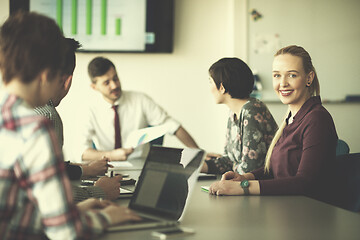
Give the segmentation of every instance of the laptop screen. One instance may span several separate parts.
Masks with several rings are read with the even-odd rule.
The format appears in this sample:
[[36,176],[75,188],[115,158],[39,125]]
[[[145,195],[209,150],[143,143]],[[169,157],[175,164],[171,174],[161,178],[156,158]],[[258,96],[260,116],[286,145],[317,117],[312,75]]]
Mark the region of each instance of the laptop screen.
[[181,216],[185,208],[197,179],[198,174],[203,161],[204,152],[199,149],[191,149],[187,148],[183,149],[162,147],[158,146],[152,146],[150,150],[140,176],[133,196],[128,207],[132,209],[171,220],[178,220]]

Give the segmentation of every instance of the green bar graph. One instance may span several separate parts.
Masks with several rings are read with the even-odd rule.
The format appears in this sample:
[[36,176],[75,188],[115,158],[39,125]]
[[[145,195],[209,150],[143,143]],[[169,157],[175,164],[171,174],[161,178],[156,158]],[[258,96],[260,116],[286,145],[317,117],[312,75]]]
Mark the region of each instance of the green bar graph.
[[116,20],[115,18],[115,34],[117,35],[121,35],[121,26],[122,20],[121,18],[117,18]]
[[102,35],[106,35],[106,28],[107,12],[107,0],[101,0],[101,33]]
[[86,3],[86,33],[87,35],[91,35],[92,33],[92,0],[87,0]]
[[61,30],[62,30],[62,23],[63,9],[63,5],[62,0],[57,0],[56,5],[57,3],[56,8],[56,21]]
[[[70,13],[70,31],[72,35],[79,35],[79,28],[83,29],[85,27],[85,31],[86,35],[93,35],[93,11],[95,10],[95,20],[100,22],[100,27],[97,22],[95,23],[97,34],[99,29],[101,35],[107,35],[107,30],[108,0],[99,0],[100,5],[93,6],[94,2],[93,0],[86,0],[82,1],[76,0],[72,0],[70,1],[65,1],[66,9],[66,14],[67,18],[64,20],[68,20],[68,13]],[[56,0],[57,7],[56,10],[56,19],[57,23],[61,29],[63,28],[64,12],[64,0]],[[120,36],[122,33],[122,18],[119,16],[110,21],[115,21],[115,35]],[[80,23],[83,22],[83,17],[85,17],[85,26],[82,25],[80,26],[79,25],[79,16],[81,19]],[[83,8],[85,8],[85,15],[84,12]],[[67,25],[67,31],[69,28]],[[98,6],[100,8],[98,11]]]
[[71,17],[71,33],[74,35],[78,34],[77,33],[77,13],[78,1],[76,0],[72,0]]

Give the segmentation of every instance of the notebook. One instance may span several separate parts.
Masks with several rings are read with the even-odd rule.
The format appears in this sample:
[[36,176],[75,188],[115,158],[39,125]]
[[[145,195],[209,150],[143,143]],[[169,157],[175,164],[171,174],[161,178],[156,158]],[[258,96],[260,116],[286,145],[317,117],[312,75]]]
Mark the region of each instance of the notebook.
[[173,226],[179,224],[189,203],[191,195],[194,189],[202,165],[204,161],[204,151],[200,149],[187,148],[183,149],[158,146],[151,146],[151,147],[140,175],[133,195],[129,204],[129,208],[141,216],[143,220],[139,222],[133,222],[108,228],[108,231],[121,231],[150,228]]

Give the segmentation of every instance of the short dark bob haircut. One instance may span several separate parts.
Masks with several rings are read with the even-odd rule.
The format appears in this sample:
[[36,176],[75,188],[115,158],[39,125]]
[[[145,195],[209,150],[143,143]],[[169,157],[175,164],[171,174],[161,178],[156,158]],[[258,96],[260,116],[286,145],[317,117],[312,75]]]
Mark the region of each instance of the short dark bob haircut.
[[254,77],[252,72],[248,65],[244,62],[238,58],[222,58],[213,64],[209,69],[209,73],[216,85],[217,89],[220,89],[221,83],[225,89],[225,92],[229,93],[232,98],[243,99],[249,98],[251,91],[252,93],[254,82]]

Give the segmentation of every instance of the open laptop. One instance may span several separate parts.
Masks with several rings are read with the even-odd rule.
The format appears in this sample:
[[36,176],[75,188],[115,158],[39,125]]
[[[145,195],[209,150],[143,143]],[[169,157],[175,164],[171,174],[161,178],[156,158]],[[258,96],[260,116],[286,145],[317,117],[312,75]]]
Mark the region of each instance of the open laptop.
[[194,189],[202,165],[204,161],[204,151],[200,149],[185,148],[185,149],[172,148],[157,146],[151,146],[150,150],[141,173],[138,180],[133,196],[130,201],[129,208],[141,216],[143,220],[139,222],[132,222],[108,228],[108,231],[120,231],[160,227],[165,227],[177,225],[180,221],[189,203],[190,197]]

